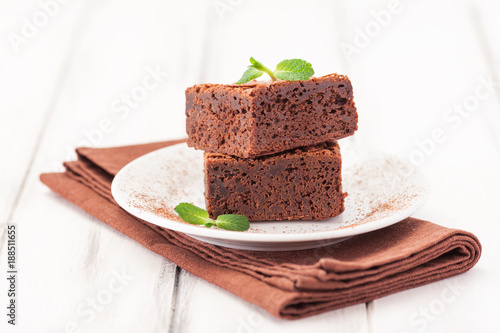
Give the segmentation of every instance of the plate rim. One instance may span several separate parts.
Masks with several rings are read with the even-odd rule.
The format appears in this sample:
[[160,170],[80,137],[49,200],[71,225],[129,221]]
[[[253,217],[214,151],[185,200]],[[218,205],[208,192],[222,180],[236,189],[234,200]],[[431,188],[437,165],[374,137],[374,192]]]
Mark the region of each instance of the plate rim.
[[[123,167],[114,177],[111,186],[111,192],[114,199],[120,207],[135,217],[145,221],[170,230],[181,232],[188,235],[192,235],[223,240],[243,241],[259,243],[270,242],[282,243],[306,241],[316,241],[354,236],[366,233],[384,228],[401,221],[407,218],[422,207],[428,199],[430,192],[428,181],[418,169],[415,169],[415,177],[419,180],[419,184],[425,189],[425,193],[411,206],[401,211],[395,215],[387,216],[377,220],[357,225],[350,226],[340,229],[313,232],[269,234],[263,233],[239,232],[193,225],[168,219],[126,204],[125,199],[117,194],[122,191],[118,189],[120,177],[134,164],[143,159],[147,159],[154,155],[171,148],[187,144],[184,142],[178,144],[158,149],[148,153],[133,160]],[[276,223],[285,223],[288,221],[276,221]],[[313,221],[320,224],[323,221]],[[172,221],[172,225],[167,223]]]

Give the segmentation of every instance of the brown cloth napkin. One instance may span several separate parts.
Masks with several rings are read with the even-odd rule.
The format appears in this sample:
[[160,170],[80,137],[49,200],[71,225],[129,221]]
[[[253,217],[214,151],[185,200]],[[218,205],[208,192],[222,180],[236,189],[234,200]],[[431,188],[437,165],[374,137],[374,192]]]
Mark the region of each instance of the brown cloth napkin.
[[100,220],[133,239],[152,251],[168,259],[189,272],[235,294],[280,318],[296,319],[347,306],[365,302],[403,290],[423,285],[465,272],[475,265],[481,255],[481,245],[476,237],[469,232],[446,228],[426,221],[410,218],[386,228],[354,237],[338,244],[309,250],[282,252],[267,252],[247,251],[224,248],[197,241],[181,233],[167,230],[133,217],[120,208],[112,198],[110,188],[113,176],[127,163],[144,154],[185,140],[140,145],[101,149],[77,148],[78,161],[65,163],[66,173],[41,174],[41,181],[55,192]]

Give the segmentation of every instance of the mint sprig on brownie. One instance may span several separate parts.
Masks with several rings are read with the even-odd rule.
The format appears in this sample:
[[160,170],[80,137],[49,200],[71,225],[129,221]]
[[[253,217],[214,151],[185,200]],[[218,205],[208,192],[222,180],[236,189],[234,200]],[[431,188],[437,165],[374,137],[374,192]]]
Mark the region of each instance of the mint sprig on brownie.
[[[230,214],[246,216],[249,221],[274,220],[324,220],[343,213],[345,195],[342,190],[340,149],[336,141],[353,134],[357,129],[358,114],[353,99],[352,84],[347,76],[336,74],[314,77],[314,71],[310,63],[300,59],[291,59],[280,62],[273,71],[254,58],[250,58],[250,64],[240,80],[234,84],[199,84],[186,89],[186,128],[189,146],[205,151],[205,196],[208,218]],[[270,77],[271,81],[255,81],[265,73]]]
[[242,84],[255,79],[261,76],[265,73],[271,77],[272,81],[281,80],[293,81],[300,80],[308,80],[314,73],[314,71],[311,64],[304,60],[298,59],[290,59],[281,61],[276,67],[275,71],[272,71],[260,62],[251,57],[250,58],[250,62],[251,64],[240,79],[236,84]]

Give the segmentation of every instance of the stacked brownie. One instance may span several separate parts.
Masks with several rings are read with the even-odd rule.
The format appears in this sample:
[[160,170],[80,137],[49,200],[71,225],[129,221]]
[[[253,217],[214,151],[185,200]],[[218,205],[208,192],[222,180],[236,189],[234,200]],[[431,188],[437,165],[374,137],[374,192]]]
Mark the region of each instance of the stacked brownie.
[[337,140],[351,135],[356,131],[358,118],[353,98],[352,86],[347,76],[333,74],[301,81],[252,82],[240,85],[201,84],[186,89],[186,123],[189,146],[205,151],[205,193],[207,210],[212,218],[222,214],[243,214],[251,221],[274,220],[322,220],[341,214],[344,209],[344,196],[341,184],[341,157]]

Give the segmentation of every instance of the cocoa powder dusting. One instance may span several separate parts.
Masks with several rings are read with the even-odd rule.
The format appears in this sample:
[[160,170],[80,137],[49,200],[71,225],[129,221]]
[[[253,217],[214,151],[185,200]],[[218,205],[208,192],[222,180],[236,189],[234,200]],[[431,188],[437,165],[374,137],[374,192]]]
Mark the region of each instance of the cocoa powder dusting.
[[[350,228],[369,223],[376,223],[381,219],[399,214],[415,205],[428,191],[415,178],[414,172],[399,159],[374,151],[366,151],[348,145],[343,149],[342,190],[350,194],[345,198],[346,211],[340,216],[320,222],[316,221],[258,222],[252,224],[249,233],[262,233],[285,234],[319,232]],[[171,147],[132,164],[122,176],[123,180],[118,190],[119,195],[127,196],[128,206],[157,216],[169,221],[185,223],[173,209],[179,202],[190,202],[205,209],[203,152],[188,148],[185,144]]]
[[379,220],[393,215],[405,209],[409,208],[418,197],[416,193],[409,192],[400,194],[398,196],[387,201],[379,204],[370,212],[364,217],[350,223],[342,226],[336,229],[343,229],[352,228],[364,224]]
[[165,204],[165,200],[149,196],[143,193],[135,193],[131,196],[134,200],[130,201],[131,205],[136,208],[145,211],[150,212],[156,215],[173,221],[185,223],[174,210],[174,208],[170,207]]

